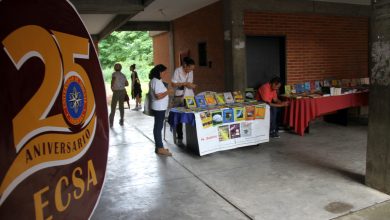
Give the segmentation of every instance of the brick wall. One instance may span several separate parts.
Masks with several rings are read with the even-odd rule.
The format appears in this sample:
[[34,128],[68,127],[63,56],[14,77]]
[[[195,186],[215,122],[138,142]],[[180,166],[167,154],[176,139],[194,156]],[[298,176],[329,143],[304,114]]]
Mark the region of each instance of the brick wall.
[[[171,69],[169,59],[169,34],[170,33],[166,32],[155,36],[153,36],[153,55],[154,65],[161,64],[165,65],[169,71]],[[170,81],[167,79],[162,79],[165,81]],[[169,74],[168,77],[170,77]]]
[[359,78],[368,76],[368,17],[360,17],[326,16],[325,15],[305,14],[270,13],[248,11],[244,13],[244,31],[246,35],[253,36],[286,36],[286,75],[288,84],[299,83],[311,80],[321,80],[330,78],[339,79]]
[[[173,21],[175,60],[175,67],[179,66],[179,53],[189,50],[191,58],[195,60],[196,66],[194,73],[194,83],[198,85],[195,91],[197,93],[204,91],[224,91],[225,87],[224,62],[224,50],[223,27],[223,6],[221,1],[219,1]],[[207,66],[199,66],[198,44],[202,42],[207,42],[207,61],[212,62],[211,68]]]

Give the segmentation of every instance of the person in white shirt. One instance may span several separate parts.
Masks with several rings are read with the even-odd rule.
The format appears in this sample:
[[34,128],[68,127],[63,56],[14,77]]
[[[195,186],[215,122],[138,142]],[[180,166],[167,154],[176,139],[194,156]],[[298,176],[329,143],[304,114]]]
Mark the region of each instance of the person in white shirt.
[[122,67],[121,64],[117,63],[113,66],[115,71],[112,75],[111,85],[111,89],[113,93],[111,104],[111,111],[109,117],[110,127],[114,126],[113,125],[114,118],[117,104],[119,102],[120,119],[119,123],[122,127],[124,123],[124,104],[126,93],[125,87],[129,85],[125,75],[121,72]]
[[149,90],[150,96],[152,103],[151,107],[153,111],[154,121],[154,125],[153,132],[155,143],[155,153],[166,156],[172,156],[168,149],[164,148],[162,140],[162,134],[161,134],[163,126],[166,111],[168,107],[169,98],[169,94],[173,92],[169,89],[167,89],[161,79],[161,77],[165,77],[166,71],[167,68],[164,65],[160,64],[154,67],[150,72],[149,77],[150,81],[149,86]]
[[[184,57],[183,60],[182,66],[178,67],[174,72],[173,76],[171,80],[172,86],[175,90],[173,101],[173,107],[185,106],[184,99],[185,96],[194,96],[194,90],[196,86],[193,82],[193,71],[195,67],[195,63],[190,57]],[[177,136],[177,144],[182,145],[183,133],[182,127],[182,123],[179,123],[175,129]]]

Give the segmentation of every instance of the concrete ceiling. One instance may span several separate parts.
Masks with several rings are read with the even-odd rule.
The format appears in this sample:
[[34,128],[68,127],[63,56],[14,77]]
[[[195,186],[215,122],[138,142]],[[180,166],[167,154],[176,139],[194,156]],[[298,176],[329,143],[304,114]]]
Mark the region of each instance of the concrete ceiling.
[[[136,22],[149,22],[150,27],[162,26],[158,23],[165,23],[173,20],[211,4],[219,0],[129,0],[125,1],[121,0],[112,0],[108,1],[104,0],[70,0],[75,6],[79,12],[90,34],[97,40],[102,39],[115,30],[119,30],[127,21]],[[364,5],[370,5],[370,0],[313,0],[317,1]],[[309,0],[301,0],[305,2]],[[166,24],[162,24],[165,28]]]

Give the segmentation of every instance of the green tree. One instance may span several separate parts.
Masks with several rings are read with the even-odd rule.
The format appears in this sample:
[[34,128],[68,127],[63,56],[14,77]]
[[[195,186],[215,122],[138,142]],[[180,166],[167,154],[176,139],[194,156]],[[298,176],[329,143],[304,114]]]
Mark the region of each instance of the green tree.
[[113,67],[115,63],[121,63],[123,67],[122,70],[128,78],[130,75],[129,66],[134,63],[137,65],[137,71],[142,82],[147,79],[149,71],[152,67],[153,61],[152,40],[148,32],[134,31],[129,32],[127,31],[122,31],[120,32],[114,32],[103,40],[99,42],[99,57],[102,67],[104,75],[105,81],[109,82],[113,71]]

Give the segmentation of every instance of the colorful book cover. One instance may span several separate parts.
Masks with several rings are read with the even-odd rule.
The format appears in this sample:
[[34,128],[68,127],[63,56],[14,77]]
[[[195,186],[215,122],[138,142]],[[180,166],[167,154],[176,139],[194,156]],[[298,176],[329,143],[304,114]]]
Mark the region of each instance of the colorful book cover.
[[304,85],[304,92],[310,92],[310,82],[305,82]]
[[203,108],[205,108],[207,106],[206,101],[204,95],[199,95],[194,97],[195,99],[195,101],[198,107]]
[[241,132],[240,129],[240,124],[238,123],[236,124],[231,124],[230,127],[230,135],[231,139],[237,138],[241,137],[240,132]]
[[218,105],[223,105],[225,104],[224,95],[223,93],[217,93],[215,94],[215,98],[216,100]]
[[354,87],[358,85],[357,79],[352,79],[351,82],[351,86]]
[[241,137],[250,137],[252,134],[252,123],[250,122],[242,122],[240,126],[241,130]]
[[197,107],[194,97],[195,96],[185,96],[184,98],[186,105],[187,108],[193,108]]
[[341,82],[341,86],[344,87],[350,87],[351,85],[351,80],[349,79],[342,79]]
[[211,112],[212,122],[213,126],[215,126],[223,123],[223,119],[222,112],[221,110],[215,110]]
[[265,117],[266,110],[266,106],[264,105],[256,105],[255,108],[255,119],[264,119]]
[[218,131],[219,141],[225,141],[230,139],[229,125],[223,125],[225,126],[220,126],[218,127]]
[[249,106],[245,106],[245,119],[248,120],[254,120],[255,118],[255,106],[251,105],[247,105]]
[[363,85],[369,85],[370,84],[369,79],[369,77],[364,77],[366,78],[361,78],[360,80],[360,84]]
[[224,92],[224,99],[226,104],[230,104],[234,103],[234,99],[231,92]]
[[234,120],[236,121],[240,121],[245,120],[245,111],[244,109],[246,108],[240,107],[235,107],[234,110]]
[[321,91],[321,86],[320,81],[315,81],[315,91]]
[[331,80],[331,86],[334,87],[338,86],[338,80]]
[[222,110],[223,116],[223,123],[229,123],[234,122],[234,113],[233,109],[229,108],[224,109]]
[[241,91],[234,91],[233,94],[234,101],[240,103],[244,102],[244,99],[242,94]]
[[331,81],[329,80],[324,80],[323,85],[323,87],[330,87],[331,85]]
[[210,94],[206,94],[205,96],[206,104],[209,105],[215,105],[217,104],[215,99],[214,95]]
[[254,88],[246,88],[245,91],[245,101],[249,102],[250,101],[254,100],[255,98],[255,92]]
[[291,85],[286,85],[284,86],[285,92],[286,95],[290,95],[292,91],[290,90],[292,90]]
[[304,84],[295,84],[295,87],[296,93],[303,93],[304,91]]
[[211,113],[208,111],[202,111],[204,112],[200,112],[200,116],[203,128],[208,128],[212,126],[213,125],[212,120]]

